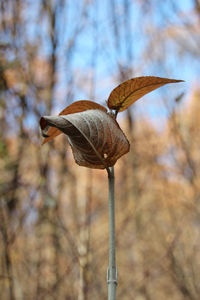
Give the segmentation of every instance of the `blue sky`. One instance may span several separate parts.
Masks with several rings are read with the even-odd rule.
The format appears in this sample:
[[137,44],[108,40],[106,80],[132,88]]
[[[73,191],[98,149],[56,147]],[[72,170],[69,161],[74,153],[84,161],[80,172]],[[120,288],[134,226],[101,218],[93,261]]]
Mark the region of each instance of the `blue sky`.
[[[168,1],[152,1],[153,5],[142,9],[140,1],[127,1],[129,8],[127,13],[124,8],[124,1],[120,0],[114,1],[115,5],[116,29],[113,20],[112,1],[103,0],[91,1],[85,12],[85,16],[81,16],[81,7],[84,8],[84,1],[68,1],[58,13],[57,31],[58,35],[58,83],[55,93],[54,110],[55,114],[64,108],[69,102],[81,99],[89,99],[92,93],[97,102],[104,103],[112,89],[120,83],[118,64],[130,70],[130,77],[149,75],[181,79],[186,80],[184,84],[169,85],[153,92],[136,103],[133,108],[135,114],[144,115],[154,119],[166,114],[161,98],[166,97],[171,101],[182,92],[186,92],[185,101],[198,75],[200,67],[199,58],[192,55],[183,48],[181,53],[179,42],[169,38],[166,45],[166,28],[176,26],[184,29],[183,21],[191,25],[196,21],[191,12],[193,8],[193,1],[186,0]],[[40,1],[30,1],[30,6],[26,15],[27,23],[26,31],[31,42],[36,38],[40,38],[41,42],[38,54],[47,58],[51,51],[49,40],[47,18],[43,15],[38,18],[38,10]],[[73,40],[73,34],[78,31],[77,41],[68,57],[66,50],[69,42]],[[73,89],[72,98],[68,98],[69,89]],[[117,27],[118,39],[115,35]],[[91,86],[94,82],[93,92]],[[70,82],[73,76],[73,84]]]

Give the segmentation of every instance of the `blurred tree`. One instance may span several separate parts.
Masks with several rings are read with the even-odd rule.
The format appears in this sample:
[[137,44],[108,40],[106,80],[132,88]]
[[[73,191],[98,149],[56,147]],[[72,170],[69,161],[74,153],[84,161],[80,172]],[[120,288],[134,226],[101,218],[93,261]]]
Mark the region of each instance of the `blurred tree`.
[[74,165],[65,137],[61,136],[41,149],[38,128],[38,120],[42,114],[55,114],[74,100],[85,99],[99,99],[102,105],[114,86],[127,78],[144,75],[160,75],[188,80],[188,94],[178,97],[182,91],[174,88],[159,94],[150,95],[132,108],[120,121],[132,144],[131,152],[116,165],[117,191],[117,233],[119,276],[118,299],[199,299],[199,199],[200,195],[199,184],[200,177],[199,170],[200,159],[199,148],[199,88],[196,82],[199,69],[199,15],[199,1],[188,1],[131,1],[127,0],[107,1],[54,1],[0,0],[0,168],[0,288],[2,300],[69,299],[106,299],[107,291],[105,276],[107,265],[107,197],[106,179],[101,171],[90,172]]

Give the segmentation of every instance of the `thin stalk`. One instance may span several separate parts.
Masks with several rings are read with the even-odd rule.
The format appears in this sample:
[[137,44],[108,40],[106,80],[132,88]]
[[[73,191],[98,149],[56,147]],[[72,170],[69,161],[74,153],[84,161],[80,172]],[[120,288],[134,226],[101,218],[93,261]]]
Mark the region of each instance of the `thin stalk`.
[[117,278],[116,256],[115,235],[115,204],[114,183],[115,179],[114,174],[114,167],[107,169],[108,175],[109,195],[109,264],[107,272],[108,293],[108,300],[116,300],[116,296]]

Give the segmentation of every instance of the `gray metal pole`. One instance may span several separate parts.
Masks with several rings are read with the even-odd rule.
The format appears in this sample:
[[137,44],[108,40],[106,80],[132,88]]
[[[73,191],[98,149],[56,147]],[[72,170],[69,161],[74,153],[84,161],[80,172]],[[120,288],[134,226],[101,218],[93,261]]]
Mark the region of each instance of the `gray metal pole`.
[[109,191],[109,264],[107,272],[108,293],[108,300],[116,300],[116,296],[117,278],[116,256],[115,243],[115,204],[114,183],[114,167],[107,169],[108,173]]

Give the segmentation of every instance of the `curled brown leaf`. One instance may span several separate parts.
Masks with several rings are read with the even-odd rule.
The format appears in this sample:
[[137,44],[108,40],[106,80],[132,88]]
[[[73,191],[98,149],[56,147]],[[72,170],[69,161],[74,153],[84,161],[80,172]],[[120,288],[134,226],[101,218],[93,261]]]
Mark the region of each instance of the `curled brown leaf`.
[[40,122],[43,126],[41,128],[44,133],[47,126],[50,126],[58,129],[68,135],[70,145],[71,145],[74,157],[77,164],[83,166],[91,168],[102,169],[113,166],[120,157],[129,151],[129,143],[126,137],[116,121],[108,114],[104,110],[94,109],[71,114],[54,117],[43,117]]
[[[107,110],[107,109],[99,104],[92,101],[86,100],[79,100],[81,101],[77,101],[68,106],[58,114],[61,115],[66,115],[76,113],[87,110],[94,109],[98,109],[102,110],[106,112]],[[57,136],[62,133],[59,129],[54,127],[50,127],[45,133],[43,131],[43,137],[45,137],[43,144],[44,144],[51,140]],[[42,128],[42,124],[40,123],[41,128]],[[42,120],[42,118],[40,122],[44,122]]]

